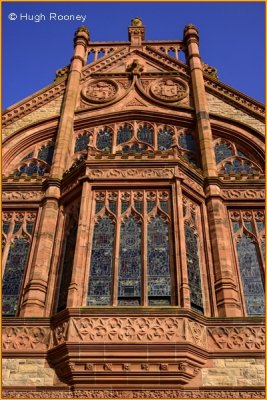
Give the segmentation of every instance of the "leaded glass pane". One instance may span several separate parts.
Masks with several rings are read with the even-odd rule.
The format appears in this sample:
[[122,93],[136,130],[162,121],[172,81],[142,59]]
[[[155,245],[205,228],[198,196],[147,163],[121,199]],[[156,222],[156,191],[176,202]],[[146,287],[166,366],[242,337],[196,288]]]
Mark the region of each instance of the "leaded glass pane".
[[113,201],[109,201],[109,207],[110,211],[114,213],[115,215],[116,211],[116,205],[117,203]]
[[240,226],[239,223],[240,222],[233,221],[232,223],[233,231],[236,232],[238,231]]
[[123,213],[129,208],[130,204],[130,202],[122,202],[121,205],[121,213]]
[[32,234],[33,233],[34,223],[30,222],[27,222],[26,225],[26,229],[29,234]]
[[112,133],[108,130],[101,130],[97,136],[96,146],[99,150],[106,151],[111,151],[112,145]]
[[221,162],[223,160],[227,158],[232,156],[234,154],[231,146],[230,145],[223,142],[219,142],[221,143],[216,143],[215,148],[215,156],[216,162],[217,164]]
[[90,264],[90,272],[88,294],[87,305],[110,305],[111,301],[113,274],[112,266],[113,260],[113,251],[115,227],[111,220],[105,215],[94,227],[93,243]]
[[148,226],[147,252],[148,256],[148,297],[150,305],[171,305],[171,280],[170,275],[169,242],[169,228],[167,223],[162,220],[158,215],[154,218],[152,218]]
[[260,244],[261,248],[262,256],[265,262],[265,255],[266,251],[265,253],[266,247],[265,238],[264,236],[261,240]]
[[96,202],[96,209],[95,213],[97,213],[103,208],[104,204],[104,202]]
[[160,208],[165,212],[168,213],[169,209],[168,204],[168,202],[164,201],[166,202],[162,202],[161,200],[160,204]]
[[124,126],[119,129],[117,133],[117,145],[124,143],[128,141],[132,138],[132,129],[128,126]]
[[118,286],[118,297],[120,304],[129,304],[129,300],[125,303],[123,299],[130,299],[134,300],[140,304],[141,290],[141,268],[142,264],[141,251],[141,225],[131,216],[121,225],[120,244],[119,269]]
[[27,155],[22,158],[22,161],[27,160],[32,158],[34,154],[33,150],[32,152],[28,153]]
[[140,213],[142,213],[143,207],[143,203],[138,201],[135,201],[134,204],[134,206],[137,212],[138,211]]
[[9,227],[10,223],[8,222],[3,222],[3,231],[6,235],[8,233],[9,229]]
[[264,231],[263,230],[265,226],[264,222],[260,221],[257,221],[256,223],[258,232]]
[[245,300],[247,312],[248,315],[264,315],[264,292],[260,269],[260,267],[255,244],[251,238],[245,235],[244,235],[237,241],[237,249],[240,272],[242,281]]
[[152,201],[147,201],[147,211],[148,213],[152,211],[156,205],[156,202]]
[[21,222],[15,222],[15,224],[13,230],[13,234],[17,232],[18,232],[18,231],[20,228],[22,224]]
[[172,135],[170,130],[168,129],[160,129],[158,136],[158,150],[166,150],[171,148],[172,142]]
[[183,148],[191,151],[194,152],[196,151],[196,146],[195,139],[193,135],[189,133],[184,133],[179,136],[179,145]]
[[198,164],[196,159],[195,156],[192,155],[192,154],[185,152],[183,152],[182,157],[189,161],[192,164],[197,166]]
[[197,311],[203,313],[203,306],[202,295],[201,282],[199,261],[198,246],[198,241],[196,236],[192,227],[185,223],[185,232],[186,248],[187,264],[188,276],[188,280],[190,291],[191,308]]
[[252,232],[252,223],[250,222],[244,222],[244,224],[247,230],[251,232]]
[[33,162],[28,165],[25,165],[21,167],[20,168],[15,174],[17,176],[21,176],[19,175],[25,174],[29,176],[32,176],[33,174],[37,174],[41,176],[43,176],[46,171],[46,169],[43,165],[39,165],[39,166],[35,163]]
[[251,165],[246,162],[241,162],[241,160],[237,159],[236,159],[231,163],[233,164],[227,163],[224,167],[223,172],[228,173],[232,172],[239,173],[245,172],[246,173],[254,173],[258,171]]
[[69,232],[66,239],[66,244],[62,268],[62,272],[59,293],[59,297],[58,302],[57,311],[60,311],[66,308],[67,302],[68,290],[71,280],[72,272],[76,241],[77,229],[77,221],[71,219],[69,223]]
[[139,140],[149,144],[152,145],[153,145],[153,132],[152,128],[151,128],[147,126],[142,126],[144,127],[140,127],[137,133],[137,136]]
[[147,146],[145,145],[139,145],[135,143],[130,146],[124,146],[122,150],[124,154],[125,153],[128,153],[132,151],[139,153],[143,152],[141,151],[145,151],[147,150]]
[[50,144],[46,144],[48,145],[44,146],[39,150],[37,158],[46,162],[50,165],[51,165],[53,157],[54,147],[54,146]]
[[13,316],[16,314],[22,281],[28,257],[29,249],[30,248],[29,243],[26,239],[21,237],[22,238],[16,238],[12,244],[11,244],[6,264],[3,278],[2,291],[2,309],[3,315]]
[[89,142],[89,136],[86,134],[85,134],[78,137],[77,138],[75,143],[75,147],[74,152],[77,152],[82,151],[87,149],[87,146]]

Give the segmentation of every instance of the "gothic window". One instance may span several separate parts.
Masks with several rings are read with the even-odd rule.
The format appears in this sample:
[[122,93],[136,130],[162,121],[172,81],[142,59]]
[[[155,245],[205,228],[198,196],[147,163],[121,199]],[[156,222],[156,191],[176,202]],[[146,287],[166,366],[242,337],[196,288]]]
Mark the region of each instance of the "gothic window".
[[132,134],[133,135],[131,126],[127,124],[123,125],[125,126],[120,127],[117,133],[117,145],[127,142],[132,138]]
[[255,210],[237,210],[229,212],[233,231],[233,238],[236,246],[237,260],[239,267],[241,281],[243,289],[243,294],[247,315],[264,315],[264,289],[262,276],[263,272],[262,269],[265,255],[262,248],[262,244],[265,238],[264,227],[264,212]]
[[90,267],[90,272],[88,294],[88,305],[110,305],[111,303],[112,290],[113,262],[114,240],[115,227],[113,222],[108,215],[104,215],[95,223],[91,258]]
[[44,161],[48,164],[51,165],[53,157],[54,149],[54,145],[53,145],[49,143],[49,144],[46,145],[41,147],[38,152],[37,158],[40,160]]
[[57,311],[60,311],[66,308],[67,302],[68,289],[71,281],[73,263],[74,259],[76,240],[77,230],[78,226],[77,221],[77,215],[70,215],[68,223],[68,227],[66,233],[65,245],[63,258],[63,262],[61,274],[58,303],[57,306]]
[[196,223],[196,213],[195,206],[192,202],[185,198],[183,199],[184,207],[184,221],[186,252],[187,268],[188,278],[188,282],[190,290],[190,300],[192,309],[203,314],[204,310],[203,308],[202,289],[200,269],[199,246],[199,242]]
[[173,138],[173,134],[170,128],[166,128],[162,129],[162,127],[159,131],[158,136],[158,150],[166,150],[171,148]]
[[232,146],[228,143],[222,142],[218,142],[220,143],[216,143],[215,148],[215,156],[216,162],[217,164],[221,162],[223,160],[234,155],[234,152]]
[[91,254],[87,305],[171,305],[172,301],[170,269],[171,262],[170,253],[170,219],[169,192],[162,190],[121,191],[111,192],[95,192],[95,214],[92,249]]
[[199,163],[196,151],[197,147],[194,135],[187,129],[188,130],[182,129],[179,131],[178,142],[178,146],[180,150],[180,155],[181,153],[182,157],[186,159],[189,163],[194,165],[198,167]]
[[106,151],[111,151],[112,147],[112,131],[108,128],[104,128],[100,130],[97,136],[96,145],[96,146],[99,150]]
[[3,238],[5,243],[7,243],[3,251],[3,259],[7,259],[4,266],[4,272],[2,286],[2,309],[3,315],[10,316],[15,316],[17,311],[20,294],[31,245],[31,236],[33,231],[36,215],[35,213],[25,212],[3,212]]
[[241,151],[237,145],[224,139],[218,138],[215,141],[214,150],[216,162],[218,166],[219,173],[224,174],[236,173],[237,174],[255,174],[260,173],[261,169],[254,161],[248,160],[248,156],[242,151]]
[[150,126],[145,124],[142,126],[140,126],[137,132],[137,138],[141,141],[151,145],[153,145],[153,137],[154,133],[153,132],[153,128]]
[[87,149],[87,146],[89,142],[89,137],[88,133],[83,133],[85,134],[80,135],[76,138],[74,152],[77,152],[82,151]]
[[179,145],[183,148],[193,152],[197,151],[196,150],[196,145],[194,136],[190,133],[188,132],[183,132],[183,133],[179,135]]
[[147,150],[147,146],[145,145],[140,144],[136,143],[132,143],[134,144],[124,146],[122,149],[123,153],[128,153],[132,151],[139,153],[141,153],[143,151]]
[[[171,305],[171,278],[170,274],[169,229],[168,223],[162,219],[158,214],[157,216],[151,219],[148,225],[148,239],[147,243],[148,263],[148,297],[149,305]],[[167,202],[163,203],[167,205]]]

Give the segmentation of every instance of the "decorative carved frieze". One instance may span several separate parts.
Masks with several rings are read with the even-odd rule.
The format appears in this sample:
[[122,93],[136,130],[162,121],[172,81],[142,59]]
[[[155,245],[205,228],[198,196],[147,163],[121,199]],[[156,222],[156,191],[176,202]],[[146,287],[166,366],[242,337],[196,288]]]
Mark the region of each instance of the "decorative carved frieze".
[[74,390],[48,390],[50,389],[36,391],[30,390],[10,390],[2,389],[2,397],[11,399],[20,398],[49,398],[53,399],[58,398],[62,399],[67,398],[91,398],[100,399],[117,398],[124,399],[135,398],[156,399],[154,398],[163,399],[169,398],[178,399],[193,399],[197,398],[200,399],[206,398],[215,399],[236,398],[234,399],[242,398],[246,399],[251,398],[257,399],[261,398],[266,399],[264,390],[260,391],[248,390],[194,390],[168,389],[130,389],[132,390],[118,389],[112,390],[106,389],[98,390],[100,389]]
[[42,192],[32,191],[13,191],[11,192],[5,191],[3,192],[2,193],[2,200],[40,200],[43,194]]
[[88,174],[91,179],[96,179],[103,178],[101,179],[112,178],[116,178],[123,179],[125,178],[132,179],[160,178],[158,179],[165,178],[172,178],[174,175],[174,168],[145,168],[147,169],[141,168],[128,168],[126,169],[94,169],[90,170]]
[[250,327],[244,326],[246,327],[216,327],[208,329],[208,343],[212,346],[216,345],[217,350],[227,351],[228,350],[265,350],[265,327],[261,326],[256,326]]
[[222,190],[222,194],[225,199],[238,199],[236,200],[243,199],[265,199],[265,192],[264,190],[250,189],[245,190],[237,189],[228,189],[226,190]]
[[50,336],[50,328],[46,327],[41,327],[35,326],[31,327],[17,326],[13,327],[9,326],[10,327],[3,327],[2,332],[2,337],[3,351],[16,351],[14,352],[23,351],[46,351],[48,348]]

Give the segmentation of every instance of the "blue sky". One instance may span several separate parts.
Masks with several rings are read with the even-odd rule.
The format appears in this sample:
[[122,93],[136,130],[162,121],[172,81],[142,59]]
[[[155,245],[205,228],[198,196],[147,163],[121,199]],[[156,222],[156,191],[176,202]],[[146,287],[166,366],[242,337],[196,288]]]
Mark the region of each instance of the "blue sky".
[[[15,2],[2,3],[3,61],[3,109],[19,101],[53,82],[56,70],[68,64],[73,53],[73,35],[78,26],[84,24],[90,29],[92,41],[128,41],[128,27],[132,18],[139,15],[146,29],[146,40],[182,40],[184,26],[189,23],[196,25],[200,33],[200,50],[203,61],[217,68],[220,80],[238,90],[259,101],[264,102],[265,84],[265,67],[264,63],[265,51],[264,39],[265,31],[265,4],[260,2],[117,2]],[[50,21],[48,16],[51,12],[61,15],[86,15],[85,23],[78,21]],[[39,22],[20,20],[20,14],[36,15],[42,13],[47,18]],[[7,17],[11,13],[17,14],[17,19],[12,21]]]

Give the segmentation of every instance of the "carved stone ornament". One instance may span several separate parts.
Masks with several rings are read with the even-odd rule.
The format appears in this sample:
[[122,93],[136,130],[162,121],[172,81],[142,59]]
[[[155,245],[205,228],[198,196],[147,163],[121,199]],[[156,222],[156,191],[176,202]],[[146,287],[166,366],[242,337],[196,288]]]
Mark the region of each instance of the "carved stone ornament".
[[151,94],[156,98],[167,102],[176,102],[181,100],[187,96],[188,94],[188,88],[187,84],[183,81],[179,79],[175,78],[176,79],[160,79],[153,83],[150,89],[151,90]]
[[100,80],[95,80],[88,83],[82,91],[82,96],[88,101],[95,103],[100,103],[107,102],[113,99],[116,95],[118,91],[118,87],[117,83],[111,80],[105,79],[106,80],[98,79]]
[[95,169],[89,171],[89,177],[92,179],[96,179],[100,178],[104,179],[109,178],[116,178],[121,179],[126,178],[130,179],[143,178],[143,179],[150,178],[171,178],[174,176],[174,172],[173,168],[167,168],[155,169],[149,168],[147,169],[133,168],[131,169],[110,169],[106,170],[102,169]]
[[27,191],[28,192],[21,191],[18,191],[14,192],[2,192],[2,199],[5,200],[31,200],[38,200],[41,198],[42,194],[42,192]]

